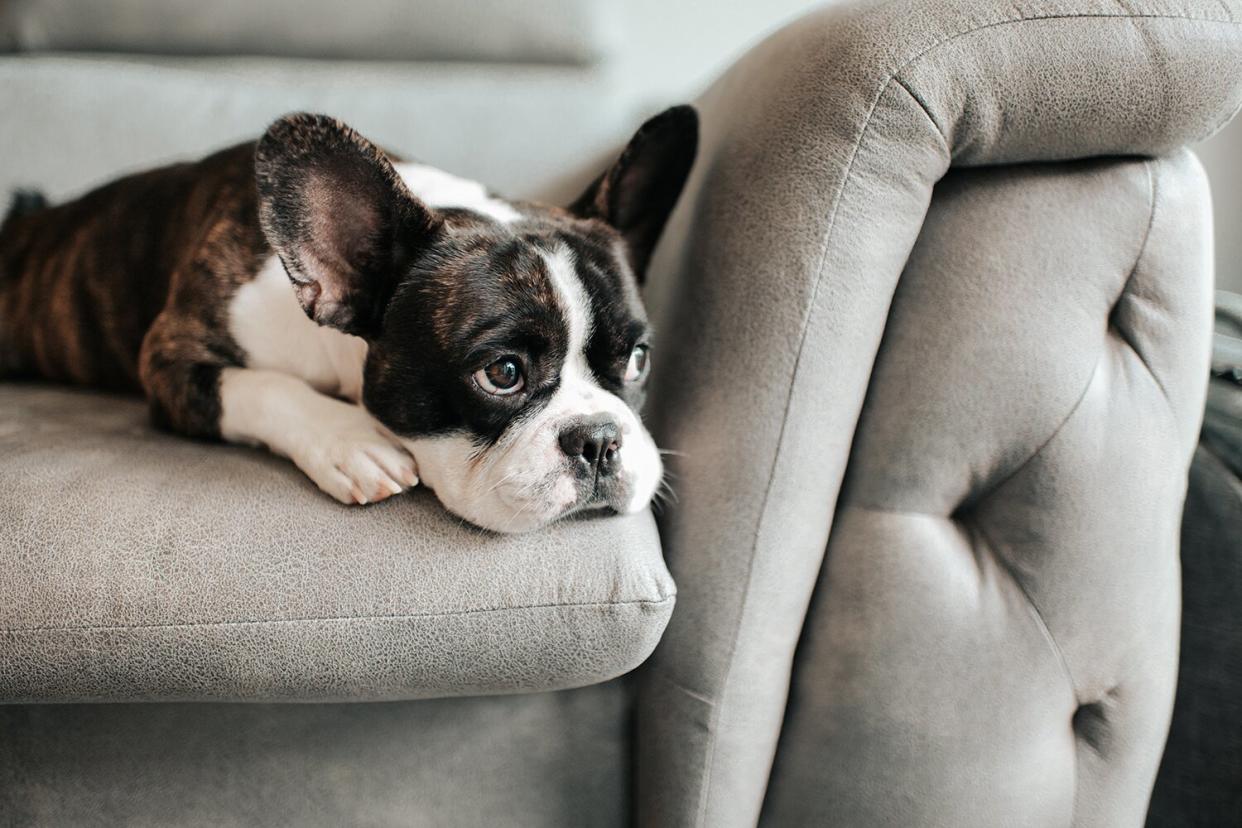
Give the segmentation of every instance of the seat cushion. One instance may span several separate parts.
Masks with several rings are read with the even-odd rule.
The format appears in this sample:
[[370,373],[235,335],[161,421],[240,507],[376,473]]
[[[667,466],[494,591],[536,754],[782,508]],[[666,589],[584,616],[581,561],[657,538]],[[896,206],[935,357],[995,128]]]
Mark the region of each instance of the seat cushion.
[[174,54],[230,54],[406,60],[496,60],[553,63],[589,63],[601,58],[616,40],[615,20],[602,0],[525,0],[521,4],[502,0],[354,0],[348,4],[329,0],[267,0],[261,3],[203,3],[196,0],[16,0],[0,5],[0,47],[22,51],[99,51]]
[[673,606],[674,594],[651,515],[570,519],[538,533],[509,537],[480,532],[446,513],[429,492],[419,491],[368,507],[342,507],[321,493],[288,462],[252,449],[194,442],[151,430],[141,400],[45,386],[0,385],[0,701],[241,700],[333,700],[417,698],[558,689],[604,681],[641,664],[660,638]]

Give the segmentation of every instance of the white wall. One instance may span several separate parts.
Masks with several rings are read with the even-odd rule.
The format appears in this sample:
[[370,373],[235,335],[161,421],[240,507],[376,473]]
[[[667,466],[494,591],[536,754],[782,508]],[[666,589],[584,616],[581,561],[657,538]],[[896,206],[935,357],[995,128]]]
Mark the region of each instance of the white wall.
[[1242,117],[1236,119],[1219,134],[1195,148],[1207,171],[1211,183],[1215,220],[1217,288],[1242,293]]
[[712,80],[750,47],[781,26],[811,9],[825,4],[824,0],[626,0],[620,13],[625,16],[621,22],[628,34],[620,59],[620,69],[629,88],[644,90],[660,90],[667,93],[651,100],[647,110],[664,105],[669,99],[667,92],[671,88],[675,98],[689,100],[708,86]]

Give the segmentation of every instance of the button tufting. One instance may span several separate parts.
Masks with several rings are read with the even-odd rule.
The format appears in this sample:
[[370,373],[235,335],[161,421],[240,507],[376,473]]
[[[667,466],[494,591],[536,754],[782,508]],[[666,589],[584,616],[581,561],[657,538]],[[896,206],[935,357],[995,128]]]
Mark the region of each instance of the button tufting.
[[1112,730],[1108,717],[1107,709],[1103,701],[1098,701],[1080,704],[1072,716],[1072,726],[1077,737],[1094,750],[1097,754],[1104,755],[1110,746]]

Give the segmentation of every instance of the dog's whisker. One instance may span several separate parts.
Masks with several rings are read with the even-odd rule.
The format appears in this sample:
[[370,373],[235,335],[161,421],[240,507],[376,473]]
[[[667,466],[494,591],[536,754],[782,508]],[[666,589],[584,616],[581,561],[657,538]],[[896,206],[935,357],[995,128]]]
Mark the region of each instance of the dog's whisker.
[[664,502],[670,501],[674,504],[679,503],[679,496],[668,479],[662,479],[656,491],[656,495]]
[[[514,471],[507,474],[496,481],[484,491],[475,495],[480,498],[485,497],[493,492],[501,486],[519,475],[520,471]],[[471,487],[477,492],[477,488],[482,485],[482,478]]]
[[510,515],[509,519],[506,521],[505,528],[507,529],[512,525],[514,521],[524,513],[530,504],[527,502],[516,512]]

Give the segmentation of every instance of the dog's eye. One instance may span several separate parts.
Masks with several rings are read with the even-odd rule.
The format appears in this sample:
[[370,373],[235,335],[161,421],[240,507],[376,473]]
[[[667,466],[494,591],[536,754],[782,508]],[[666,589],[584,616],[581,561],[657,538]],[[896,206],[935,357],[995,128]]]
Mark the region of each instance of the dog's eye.
[[505,356],[480,369],[473,374],[473,379],[480,388],[490,394],[501,396],[517,393],[524,387],[524,377],[519,358],[512,356]]
[[630,355],[623,380],[628,383],[637,381],[646,375],[649,364],[649,349],[647,345],[640,344],[635,347]]

